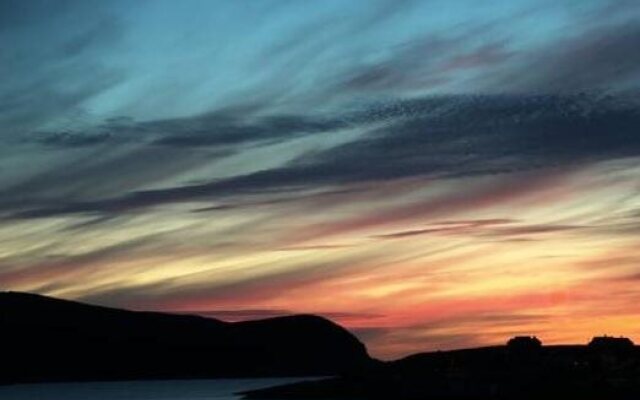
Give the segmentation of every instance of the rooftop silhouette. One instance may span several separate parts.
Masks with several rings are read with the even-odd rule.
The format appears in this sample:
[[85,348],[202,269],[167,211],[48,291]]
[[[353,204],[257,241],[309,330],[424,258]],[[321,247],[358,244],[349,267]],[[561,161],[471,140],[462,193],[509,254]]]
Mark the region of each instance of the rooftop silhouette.
[[507,347],[514,349],[536,349],[542,347],[542,341],[535,336],[517,336],[510,339],[507,343]]
[[588,345],[590,348],[600,350],[617,350],[624,351],[628,350],[633,349],[635,345],[631,339],[624,337],[614,337],[605,335],[603,336],[598,336],[593,338]]

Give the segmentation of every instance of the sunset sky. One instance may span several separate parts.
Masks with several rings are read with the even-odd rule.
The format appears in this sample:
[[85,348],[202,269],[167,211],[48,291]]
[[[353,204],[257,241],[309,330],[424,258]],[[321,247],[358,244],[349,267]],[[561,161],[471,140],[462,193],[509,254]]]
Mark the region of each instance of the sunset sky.
[[585,343],[595,334],[627,335],[640,342],[640,2],[633,0],[414,1],[410,0],[252,0],[238,1],[178,0],[0,0],[0,290],[25,291],[122,308],[195,313],[233,321],[294,313],[319,313],[351,329],[367,344],[373,356],[389,359],[420,351],[497,344],[516,334],[536,334],[546,343]]

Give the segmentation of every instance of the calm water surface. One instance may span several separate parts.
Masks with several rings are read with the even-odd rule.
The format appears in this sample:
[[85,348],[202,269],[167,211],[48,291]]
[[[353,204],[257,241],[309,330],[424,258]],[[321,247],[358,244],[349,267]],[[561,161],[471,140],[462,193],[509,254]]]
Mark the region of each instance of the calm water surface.
[[0,386],[0,399],[5,400],[207,400],[234,400],[240,398],[233,394],[241,391],[267,387],[306,379],[294,378],[286,379],[244,379],[161,381],[113,382],[78,383],[28,384],[22,385]]

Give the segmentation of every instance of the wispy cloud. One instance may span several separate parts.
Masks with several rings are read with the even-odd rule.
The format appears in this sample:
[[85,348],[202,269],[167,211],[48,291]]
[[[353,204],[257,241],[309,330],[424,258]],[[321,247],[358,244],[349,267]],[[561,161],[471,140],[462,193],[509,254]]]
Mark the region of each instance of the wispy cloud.
[[[241,175],[232,176],[201,184],[134,192],[115,197],[43,206],[16,214],[23,217],[51,216],[56,214],[115,212],[176,202],[201,201],[246,193],[290,190],[294,194],[299,191],[354,183],[382,181],[421,176],[426,179],[440,179],[534,171],[546,168],[571,168],[581,163],[636,156],[640,154],[640,142],[635,134],[640,122],[634,99],[585,95],[568,96],[494,96],[430,98],[418,103],[410,103],[417,113],[394,115],[399,120],[386,127],[373,130],[353,141],[294,160],[281,166]],[[300,127],[297,122],[273,135],[273,128],[256,129],[247,134],[255,138],[256,134],[275,139],[280,135],[302,134],[312,128]],[[202,128],[196,128],[196,134],[206,136],[211,143],[228,141],[243,142],[243,135],[236,133],[221,137]],[[334,123],[313,127],[317,129],[340,126]],[[131,162],[141,162],[140,153],[136,152]],[[158,150],[147,150],[153,158],[158,157]],[[120,168],[126,167],[126,162],[118,161]],[[39,199],[26,199],[37,204]]]

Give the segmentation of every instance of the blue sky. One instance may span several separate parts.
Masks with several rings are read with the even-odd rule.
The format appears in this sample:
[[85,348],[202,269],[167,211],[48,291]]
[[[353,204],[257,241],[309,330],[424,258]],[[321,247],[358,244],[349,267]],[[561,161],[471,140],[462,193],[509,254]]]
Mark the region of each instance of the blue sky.
[[[250,102],[268,102],[271,108],[311,107],[318,110],[400,96],[458,92],[499,92],[522,89],[517,82],[504,82],[520,72],[518,64],[551,55],[565,44],[589,39],[592,31],[620,26],[638,17],[633,2],[543,1],[484,2],[481,8],[474,1],[330,1],[304,2],[268,1],[242,2],[190,0],[181,4],[171,1],[108,2],[32,1],[14,7],[8,0],[5,7],[17,14],[3,35],[13,83],[5,82],[3,93],[18,89],[39,75],[50,87],[42,87],[52,103],[71,103],[56,115],[61,124],[99,123],[106,118],[126,116],[142,120],[191,115]],[[576,89],[609,88],[613,75],[575,83]],[[363,76],[364,69],[385,76]],[[427,68],[432,76],[418,79]],[[534,89],[553,92],[555,88],[538,87]],[[351,80],[362,85],[346,85]]]

